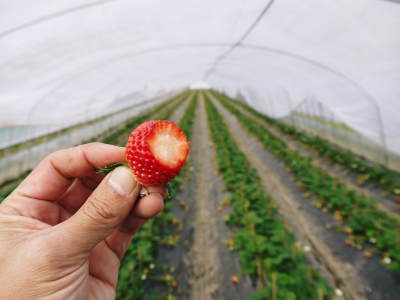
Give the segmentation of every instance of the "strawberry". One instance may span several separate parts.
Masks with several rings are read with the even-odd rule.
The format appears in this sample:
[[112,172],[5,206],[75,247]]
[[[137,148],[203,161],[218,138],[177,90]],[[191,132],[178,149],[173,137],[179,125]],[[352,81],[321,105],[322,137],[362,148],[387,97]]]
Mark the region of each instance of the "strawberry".
[[151,186],[160,186],[165,184],[176,176],[186,161],[189,151],[190,145],[183,132],[174,122],[162,120],[144,122],[136,128],[130,135],[126,148],[126,155],[127,161],[134,173],[138,181],[144,185]]
[[373,253],[369,252],[370,251],[365,251],[363,254],[363,256],[367,259],[371,259],[373,257]]
[[353,230],[349,227],[345,227],[344,229],[344,233],[348,234],[349,235],[353,233]]
[[234,284],[238,284],[240,281],[238,277],[236,276],[232,276],[231,278],[231,282]]

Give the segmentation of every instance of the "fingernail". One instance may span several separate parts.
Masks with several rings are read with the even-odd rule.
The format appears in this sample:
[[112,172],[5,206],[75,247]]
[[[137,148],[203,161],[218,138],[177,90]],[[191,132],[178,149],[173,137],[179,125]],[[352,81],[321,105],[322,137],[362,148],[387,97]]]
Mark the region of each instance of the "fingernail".
[[131,194],[137,185],[137,182],[133,174],[128,168],[124,167],[119,167],[112,171],[111,175],[108,180],[108,181],[111,186],[116,192],[122,196],[127,196]]

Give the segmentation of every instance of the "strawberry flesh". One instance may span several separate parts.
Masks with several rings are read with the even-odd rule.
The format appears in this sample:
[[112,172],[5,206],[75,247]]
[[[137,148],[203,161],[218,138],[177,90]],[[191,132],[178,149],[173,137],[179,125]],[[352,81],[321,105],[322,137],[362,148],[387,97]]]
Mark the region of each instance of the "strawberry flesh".
[[189,150],[188,145],[186,138],[183,134],[182,130],[173,123],[166,123],[164,122],[157,125],[147,139],[150,149],[156,160],[157,160],[163,165],[172,169],[178,167],[184,163],[186,159]]
[[159,120],[146,122],[138,126],[131,134],[126,147],[126,155],[128,163],[132,169],[138,181],[145,185],[152,186],[158,186],[163,185],[169,181],[178,174],[181,168],[184,164],[187,158],[189,151],[189,144],[183,132],[175,123],[170,121]]

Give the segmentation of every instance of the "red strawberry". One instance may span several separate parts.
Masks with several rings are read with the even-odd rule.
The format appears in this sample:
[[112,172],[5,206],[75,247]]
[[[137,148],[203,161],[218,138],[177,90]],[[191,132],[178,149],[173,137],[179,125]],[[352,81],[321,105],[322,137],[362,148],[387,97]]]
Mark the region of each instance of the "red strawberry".
[[236,276],[232,276],[231,278],[231,282],[234,284],[238,284],[240,281],[238,277]]
[[143,123],[136,128],[130,135],[126,148],[126,158],[136,177],[139,182],[145,185],[152,186],[160,186],[165,184],[177,175],[184,164],[188,156],[190,145],[183,132],[173,121],[156,120]]
[[349,227],[345,227],[344,229],[344,233],[349,234],[349,235],[353,233],[353,230]]
[[370,259],[374,256],[373,255],[371,252],[367,251],[366,250],[363,254],[364,257],[368,259]]

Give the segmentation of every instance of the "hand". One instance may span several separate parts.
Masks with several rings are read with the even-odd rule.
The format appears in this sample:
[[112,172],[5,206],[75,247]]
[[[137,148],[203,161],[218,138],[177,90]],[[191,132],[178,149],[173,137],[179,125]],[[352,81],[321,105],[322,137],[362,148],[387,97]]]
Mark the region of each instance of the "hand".
[[0,206],[0,299],[114,299],[120,262],[133,236],[145,222],[147,218],[152,217],[162,210],[165,191],[162,187],[149,187],[150,194],[136,201],[141,187],[128,168],[119,167],[106,176],[96,174],[95,170],[111,163],[125,161],[124,148],[98,143],[93,143],[55,152],[44,159],[19,186]]

